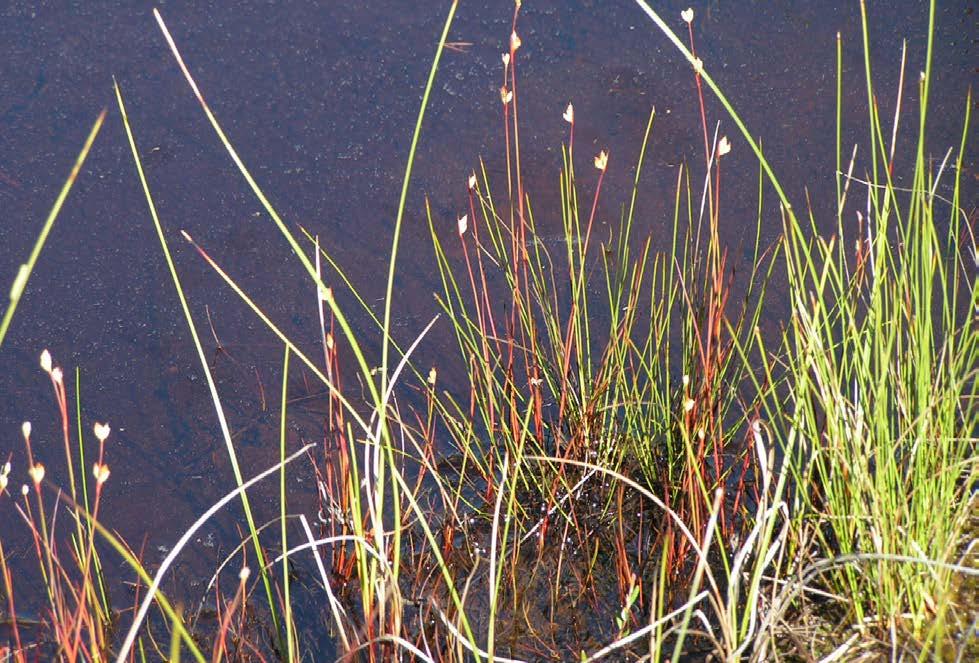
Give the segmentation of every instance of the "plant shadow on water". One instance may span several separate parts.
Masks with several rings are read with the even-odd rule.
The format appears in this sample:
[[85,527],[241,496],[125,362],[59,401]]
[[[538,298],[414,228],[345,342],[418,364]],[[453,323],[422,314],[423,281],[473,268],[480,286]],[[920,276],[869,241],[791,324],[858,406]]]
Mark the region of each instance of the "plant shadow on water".
[[[261,123],[229,112],[229,140],[202,97],[197,98],[248,185],[235,184],[192,105],[166,105],[176,124],[168,131],[145,109],[130,123],[124,107],[147,93],[132,63],[116,94],[132,154],[112,152],[118,163],[136,164],[173,283],[160,278],[162,263],[145,259],[157,237],[115,253],[134,273],[130,289],[106,288],[107,279],[68,283],[93,298],[105,292],[137,293],[146,338],[101,317],[107,341],[128,349],[138,373],[124,373],[115,391],[99,376],[51,375],[64,431],[24,432],[31,483],[22,502],[2,505],[28,524],[22,539],[3,530],[4,636],[17,659],[35,642],[37,652],[74,660],[84,646],[102,656],[132,647],[200,659],[394,657],[467,660],[860,655],[901,647],[902,655],[954,648],[969,632],[948,591],[952,571],[969,578],[966,561],[956,563],[968,496],[975,477],[975,326],[965,253],[975,222],[961,201],[970,198],[971,146],[963,139],[946,162],[924,163],[924,137],[898,143],[871,105],[871,144],[852,179],[840,155],[860,115],[862,62],[838,53],[835,127],[831,84],[784,69],[765,77],[752,69],[727,86],[757,94],[757,104],[745,103],[748,127],[764,127],[764,173],[706,88],[737,62],[737,52],[783,44],[786,59],[807,67],[817,55],[795,47],[801,30],[829,24],[825,15],[793,14],[791,25],[760,31],[739,28],[757,18],[749,11],[711,8],[669,18],[694,67],[666,45],[672,72],[628,54],[649,48],[643,15],[612,12],[583,24],[545,3],[500,18],[490,7],[461,14],[450,33],[450,12],[409,149],[403,123],[416,95],[390,92],[323,57],[337,98],[378,106],[399,131],[374,131],[367,111],[331,123],[331,166],[305,153],[301,105],[263,102]],[[36,383],[34,346],[83,344],[88,326],[69,307],[39,312],[32,332],[12,328],[13,385]],[[344,9],[334,18],[338,34],[387,61],[402,32],[436,34],[434,20],[395,12],[369,46],[351,21],[373,26],[370,10]],[[205,97],[226,109],[275,81],[265,62],[223,64],[246,72],[235,86],[207,67],[188,61]],[[43,102],[49,76],[21,81],[23,93],[2,117],[5,143],[25,128],[26,110]],[[923,81],[956,81],[955,48],[917,53]],[[86,411],[108,412],[118,426],[95,467]],[[393,212],[373,202],[398,192],[383,155],[410,156],[401,203]],[[811,123],[758,93],[776,79],[804,92],[788,105],[816,116]],[[221,514],[181,544],[173,543],[192,519],[225,496],[240,512]],[[5,422],[40,413],[48,395],[3,403]],[[941,142],[962,131],[957,111],[934,112]],[[177,191],[197,181],[215,184],[183,214]],[[191,48],[214,37],[191,18],[176,33]],[[893,54],[863,57],[876,68],[875,80],[897,80]],[[119,554],[140,580],[122,591],[113,585]],[[56,355],[116,371],[105,357],[73,349]],[[36,625],[22,583],[40,571]],[[274,249],[268,231],[255,230],[272,216],[290,249]],[[21,190],[20,171],[0,163],[0,187]],[[184,238],[173,220],[234,217],[230,223],[194,224]],[[594,65],[614,38],[626,64]],[[398,263],[380,256],[394,220]],[[183,315],[199,337],[196,357],[186,351]],[[855,232],[841,211],[867,202]],[[188,96],[158,63],[146,69]],[[187,288],[192,304],[181,312],[171,294]],[[603,90],[568,105],[566,90]],[[744,38],[723,58],[725,32]],[[305,173],[330,171],[328,191]],[[872,366],[890,377],[894,390],[873,381]],[[260,471],[276,470],[249,490],[241,486]],[[838,168],[813,180],[811,162]],[[912,321],[900,304],[934,313]],[[128,219],[140,204],[130,195],[121,209]],[[352,224],[320,222],[329,215],[356,217]],[[295,142],[295,155],[262,135]],[[253,180],[244,163],[269,163]],[[932,255],[952,256],[936,274]],[[272,206],[259,184],[286,202]],[[583,88],[574,75],[599,76]]]

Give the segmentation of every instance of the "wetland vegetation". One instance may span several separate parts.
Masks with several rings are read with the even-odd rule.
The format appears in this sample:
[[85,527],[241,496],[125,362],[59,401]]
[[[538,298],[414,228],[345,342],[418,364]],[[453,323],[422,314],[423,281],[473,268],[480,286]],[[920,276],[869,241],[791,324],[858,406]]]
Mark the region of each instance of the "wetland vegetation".
[[[236,485],[200,515],[157,564],[115,532],[101,502],[114,483],[111,425],[88,422],[79,376],[45,351],[39,359],[53,391],[68,475],[53,477],[35,456],[30,423],[0,473],[1,660],[581,660],[969,660],[976,654],[977,390],[979,299],[974,210],[969,211],[963,178],[973,100],[962,99],[961,134],[952,146],[928,142],[935,4],[931,3],[922,72],[902,72],[896,89],[882,90],[873,75],[868,45],[874,22],[861,2],[862,42],[837,46],[835,162],[816,166],[836,172],[835,215],[819,219],[809,201],[791,201],[763,149],[764,128],[746,126],[697,53],[695,11],[667,17],[638,0],[649,28],[685,58],[675,77],[691,89],[688,112],[698,117],[703,159],[675,165],[667,236],[649,236],[638,199],[660,114],[652,107],[634,155],[614,155],[575,140],[575,105],[562,103],[553,110],[566,123],[556,209],[540,210],[525,189],[518,115],[523,94],[517,69],[525,50],[518,0],[500,64],[498,160],[505,168],[454,173],[467,206],[450,224],[426,205],[437,293],[427,322],[405,337],[396,326],[401,248],[416,149],[446,49],[457,4],[451,3],[421,99],[392,226],[380,311],[346,272],[343,252],[309,227],[282,217],[228,137],[160,13],[155,16],[176,64],[231,161],[265,211],[269,231],[287,241],[315,293],[316,339],[298,339],[284,332],[221,260],[223,246],[205,246],[158,215],[153,178],[144,171],[139,127],[130,123],[124,86],[116,84],[111,120],[124,123],[133,165],[162,254],[207,386]],[[282,347],[278,389],[263,392],[279,423],[279,463],[261,470],[244,465],[205,346],[209,321],[195,317],[170,251],[176,242],[188,242]],[[168,574],[212,516],[224,509],[240,511],[240,543],[213,572],[201,605],[181,605]],[[843,50],[862,48],[867,109],[864,141],[849,146],[842,140]],[[108,113],[101,113],[31,253],[14,282],[0,332],[0,346],[17,307],[41,251]],[[300,374],[323,390],[322,438],[301,444],[289,436],[291,376]],[[757,215],[748,223],[724,212],[731,151],[750,151],[757,161]],[[598,217],[607,172],[633,167],[633,186],[615,221]],[[27,533],[38,572],[30,582],[11,571],[3,540],[15,526]],[[292,472],[305,463],[316,512],[298,511]],[[261,484],[275,500],[276,518],[260,520],[253,494]],[[741,247],[727,246],[720,228],[732,222],[746,229]],[[450,329],[448,345],[424,352],[434,327]],[[560,241],[544,229],[542,218],[560,220]]]

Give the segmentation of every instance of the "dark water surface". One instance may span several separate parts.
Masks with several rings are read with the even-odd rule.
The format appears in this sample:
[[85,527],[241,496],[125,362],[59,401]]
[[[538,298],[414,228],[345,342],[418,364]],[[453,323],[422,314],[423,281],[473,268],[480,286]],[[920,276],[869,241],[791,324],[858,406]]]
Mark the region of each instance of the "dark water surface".
[[[99,110],[109,107],[108,119],[38,263],[0,354],[0,455],[14,454],[14,487],[26,478],[19,424],[33,421],[38,454],[55,482],[64,481],[59,426],[49,385],[36,360],[47,347],[70,376],[80,366],[85,430],[97,419],[112,423],[105,521],[136,545],[145,537],[152,562],[208,504],[234,485],[210,398],[139,187],[111,89],[113,74],[122,87],[153,191],[200,331],[208,346],[247,476],[276,458],[281,347],[176,232],[185,228],[232,274],[278,324],[315,357],[318,326],[313,287],[223,150],[183,79],[151,16],[151,3],[63,2],[7,4],[0,20],[0,287],[11,283]],[[286,222],[317,232],[378,312],[401,179],[420,96],[448,4],[384,1],[366,3],[157,3],[199,84],[237,148]],[[575,102],[580,183],[589,196],[595,180],[590,158],[603,147],[612,153],[600,220],[615,222],[630,185],[648,110],[658,108],[639,206],[639,231],[666,243],[677,164],[688,158],[701,176],[703,147],[693,77],[679,54],[632,2],[569,2],[525,1],[518,65],[524,175],[540,227],[559,229],[557,182],[566,102]],[[834,206],[835,34],[844,35],[846,88],[845,153],[856,139],[866,143],[865,100],[858,2],[716,2],[694,4],[698,52],[767,151],[797,208],[808,186],[819,222],[828,228]],[[508,42],[512,2],[462,2],[449,40],[472,45],[444,54],[418,154],[401,250],[395,315],[401,340],[410,340],[437,311],[431,295],[438,287],[423,208],[425,194],[449,237],[465,205],[466,177],[482,155],[502,186],[501,54]],[[938,11],[929,147],[936,156],[959,142],[967,88],[975,79],[974,2],[943,2]],[[887,126],[893,114],[902,38],[909,38],[903,146],[913,139],[917,76],[923,65],[927,3],[871,2],[874,71]],[[738,244],[754,229],[758,164],[717,102],[708,96],[709,122],[719,121],[735,147],[724,165],[722,230],[739,260],[749,253]],[[218,543],[236,540],[237,505],[185,555],[195,569],[212,570]],[[290,444],[318,440],[317,399],[298,405]],[[443,324],[420,351],[423,363],[439,363],[448,331]],[[313,498],[309,471],[295,470],[297,509]],[[656,7],[683,35],[682,3],[662,2]],[[975,202],[975,147],[966,162],[967,211]],[[763,240],[773,242],[780,228],[776,208],[768,206]],[[8,500],[1,500],[0,521],[4,536],[18,528]],[[294,397],[308,393],[298,369],[289,383]],[[208,329],[205,307],[228,354],[219,353]],[[274,515],[271,502],[261,507],[260,521]],[[364,315],[353,316],[360,329],[369,329]]]

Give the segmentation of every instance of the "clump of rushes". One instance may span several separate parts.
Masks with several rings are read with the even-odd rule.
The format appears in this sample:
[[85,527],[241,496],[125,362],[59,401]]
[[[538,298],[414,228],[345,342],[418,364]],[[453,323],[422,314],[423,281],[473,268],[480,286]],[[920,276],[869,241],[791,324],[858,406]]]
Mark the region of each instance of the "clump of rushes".
[[[979,466],[976,450],[979,284],[975,277],[975,230],[960,201],[960,175],[969,133],[971,94],[965,103],[962,137],[957,152],[946,145],[934,160],[928,151],[926,136],[934,41],[935,3],[930,3],[925,66],[917,82],[918,124],[909,165],[895,158],[904,89],[904,54],[892,126],[885,132],[869,58],[869,26],[865,6],[861,3],[869,141],[854,146],[848,166],[842,159],[842,39],[837,38],[836,230],[830,237],[821,237],[812,214],[801,220],[756,142],[719,89],[702,69],[698,70],[743,133],[780,198],[790,318],[779,344],[770,342],[756,379],[775,441],[783,448],[795,483],[790,539],[794,552],[783,571],[797,579],[775,594],[766,622],[774,626],[790,612],[798,623],[818,624],[801,640],[790,623],[777,629],[780,640],[765,641],[757,656],[765,658],[780,641],[800,655],[845,658],[872,655],[876,647],[921,657],[954,658],[958,636],[974,637],[974,615],[954,603],[955,577],[978,572],[962,564],[964,526],[974,505]],[[636,1],[692,62],[696,59],[643,0]],[[903,166],[910,172],[910,189],[897,186],[895,172]],[[952,198],[939,194],[945,182]],[[778,390],[760,388],[778,381]]]
[[[630,608],[644,605],[652,583],[671,589],[659,598],[664,606],[688,591],[696,568],[693,555],[713,515],[726,541],[742,540],[751,523],[744,517],[746,477],[752,465],[750,423],[755,417],[757,396],[745,395],[747,365],[732,351],[736,343],[746,353],[758,352],[755,334],[774,253],[760,251],[758,240],[740,306],[729,310],[733,274],[719,238],[721,159],[732,148],[726,136],[706,143],[702,195],[691,195],[691,168],[679,167],[671,243],[658,249],[634,237],[637,191],[656,109],[651,112],[638,160],[632,198],[614,236],[600,246],[594,235],[603,181],[614,162],[604,149],[590,159],[596,176],[584,179],[591,190],[582,201],[574,156],[575,108],[569,103],[561,116],[570,125],[561,178],[561,251],[554,256],[535,218],[521,177],[518,112],[517,49],[521,44],[514,20],[510,51],[503,54],[502,116],[507,178],[504,204],[496,202],[484,166],[467,181],[468,210],[455,227],[462,254],[447,242],[443,223],[428,214],[443,288],[437,299],[452,325],[469,376],[470,392],[463,400],[444,393],[439,401],[441,419],[466,473],[459,472],[448,514],[460,510],[464,495],[482,497],[467,504],[490,530],[488,582],[490,653],[497,609],[509,603],[507,620],[517,620],[528,577],[557,573],[546,590],[552,622],[562,594],[573,593],[611,627],[593,636],[621,633]],[[636,477],[674,513],[672,518],[607,476],[608,471]],[[600,586],[595,560],[610,558],[614,592]],[[708,130],[702,95],[698,94],[706,142]],[[585,565],[571,559],[572,550],[593,560]],[[594,296],[594,279],[602,281],[605,296]],[[727,491],[716,511],[712,511],[717,490]],[[481,576],[478,562],[467,565],[474,579]],[[525,543],[535,543],[531,557],[522,550]]]
[[[98,458],[93,467],[94,493],[90,493],[91,481],[86,471],[85,446],[79,427],[77,449],[72,448],[69,411],[63,370],[55,364],[47,349],[41,354],[40,365],[50,378],[59,412],[68,478],[68,493],[56,492],[53,507],[46,505],[45,495],[51,474],[36,453],[32,439],[33,427],[29,421],[20,426],[26,452],[28,484],[22,485],[20,501],[12,499],[9,506],[25,524],[31,537],[45,591],[44,606],[37,620],[20,618],[16,612],[14,575],[0,543],[0,573],[3,577],[9,623],[15,645],[10,652],[13,660],[24,661],[34,658],[34,647],[65,661],[92,660],[108,651],[114,617],[109,605],[102,563],[95,544],[97,535],[94,524],[102,501],[103,490],[110,473],[104,454],[104,444],[110,429],[106,424],[95,424],[94,430],[99,443]],[[8,460],[0,474],[0,494],[6,494],[12,466]],[[23,626],[39,631],[30,640],[30,646],[21,640]],[[65,554],[59,543],[67,535],[70,550]],[[63,509],[69,516],[67,521],[56,516]]]
[[[956,636],[975,628],[970,610],[954,604],[955,577],[971,571],[960,564],[962,534],[974,504],[979,465],[977,460],[979,336],[979,283],[975,275],[975,229],[961,205],[960,189],[972,100],[966,99],[962,137],[957,152],[946,145],[933,161],[926,140],[933,31],[929,33],[926,63],[917,85],[919,123],[910,164],[895,157],[903,90],[904,59],[891,132],[885,133],[869,63],[869,25],[861,4],[870,131],[868,141],[855,146],[845,174],[838,168],[838,215],[835,235],[815,238],[792,216],[786,216],[785,246],[792,312],[783,358],[787,366],[788,399],[779,405],[779,429],[798,436],[803,444],[792,460],[799,479],[797,537],[813,539],[813,559],[798,571],[804,582],[836,596],[844,621],[857,631],[915,653],[949,656]],[[897,174],[903,167],[911,188],[897,187]],[[831,642],[841,635],[831,629],[826,638]],[[843,89],[840,63],[838,91]],[[838,127],[837,160],[841,149]]]

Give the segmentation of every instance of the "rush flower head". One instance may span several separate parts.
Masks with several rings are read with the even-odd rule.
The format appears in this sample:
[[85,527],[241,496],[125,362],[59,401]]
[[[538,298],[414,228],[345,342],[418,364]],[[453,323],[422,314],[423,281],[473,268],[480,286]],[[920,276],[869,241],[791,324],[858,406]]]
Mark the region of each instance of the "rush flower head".
[[96,422],[94,426],[94,433],[96,437],[100,442],[104,442],[110,434],[111,430],[110,426],[108,424]]
[[594,158],[594,164],[597,169],[604,172],[606,169],[608,160],[608,156],[607,151],[603,150]]
[[699,58],[695,58],[693,64],[695,72],[699,75],[703,73],[703,63],[702,59],[698,57]]
[[691,8],[687,8],[681,12],[681,16],[684,21],[689,24],[691,23],[694,17],[694,10]]
[[40,364],[42,368],[45,372],[50,373],[52,369],[52,360],[50,352],[46,349],[44,349],[41,354],[40,359]]
[[436,382],[437,376],[437,372],[435,367],[432,367],[429,372],[427,382],[429,385],[434,386]]
[[6,490],[8,483],[8,477],[6,473],[0,475],[0,493]]
[[683,402],[684,412],[689,412],[693,409],[695,405],[695,400],[688,398]]
[[22,425],[22,434],[25,440],[29,438],[31,433],[32,429],[31,423],[29,421],[25,421]]
[[731,150],[731,145],[726,135],[721,137],[718,146],[718,155],[721,156],[728,154]]
[[94,463],[93,468],[93,475],[98,485],[104,484],[108,479],[110,475],[110,471],[107,464]]
[[457,224],[458,228],[458,232],[460,236],[464,235],[468,227],[468,215],[465,215],[458,219]]
[[475,189],[477,183],[477,179],[475,174],[473,171],[468,178],[468,188],[471,190]]
[[61,367],[54,367],[50,372],[51,377],[54,382],[60,384],[63,382],[63,372]]
[[521,47],[522,43],[520,38],[514,30],[510,37],[510,47],[511,53],[515,52]]
[[246,582],[250,575],[250,568],[246,566],[243,566],[239,573],[239,578],[242,583]]
[[565,121],[571,124],[574,124],[574,111],[572,103],[569,103],[563,114],[563,117]]
[[40,485],[45,475],[45,469],[42,463],[38,463],[29,469],[29,474],[32,480],[36,487]]
[[512,92],[506,87],[504,86],[500,88],[500,94],[501,100],[504,105],[508,104],[512,99]]
[[503,53],[501,57],[505,70],[507,69],[510,62],[510,54],[508,53]]

